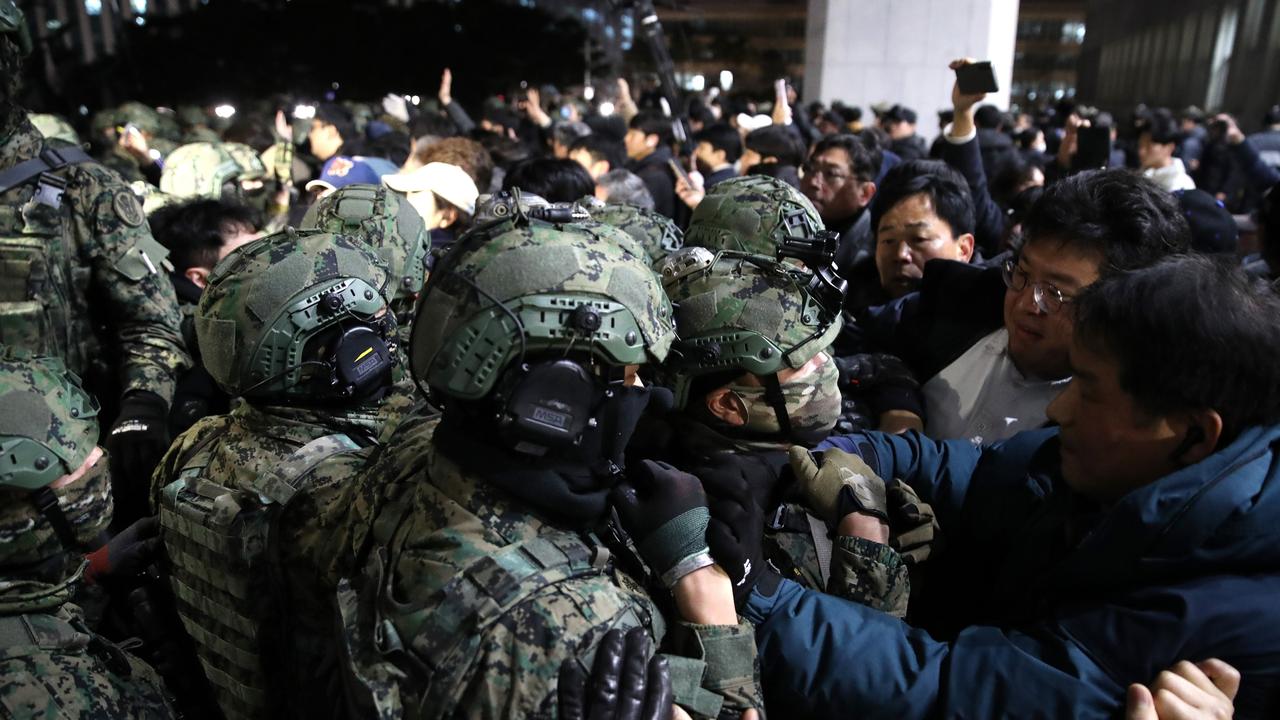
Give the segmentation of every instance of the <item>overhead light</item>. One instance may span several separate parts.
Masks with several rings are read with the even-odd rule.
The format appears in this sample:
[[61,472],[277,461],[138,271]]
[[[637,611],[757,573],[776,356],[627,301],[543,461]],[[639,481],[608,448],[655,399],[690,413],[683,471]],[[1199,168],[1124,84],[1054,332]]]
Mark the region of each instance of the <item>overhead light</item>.
[[594,97],[595,94],[594,87],[588,84],[583,90],[583,98],[587,101],[591,101]]
[[226,104],[215,107],[214,112],[217,117],[224,119],[228,119],[236,114],[236,109],[233,105]]
[[734,76],[732,72],[728,70],[722,70],[719,75],[719,84],[722,89],[726,91],[730,90],[734,80]]
[[420,95],[413,95],[410,99],[411,103],[416,106],[420,104],[421,100]]
[[293,117],[296,119],[305,120],[309,120],[315,117],[316,109],[314,105],[300,104],[293,109]]
[[602,116],[608,116],[612,115],[615,109],[614,104],[610,102],[606,101],[601,103],[599,107],[599,111]]

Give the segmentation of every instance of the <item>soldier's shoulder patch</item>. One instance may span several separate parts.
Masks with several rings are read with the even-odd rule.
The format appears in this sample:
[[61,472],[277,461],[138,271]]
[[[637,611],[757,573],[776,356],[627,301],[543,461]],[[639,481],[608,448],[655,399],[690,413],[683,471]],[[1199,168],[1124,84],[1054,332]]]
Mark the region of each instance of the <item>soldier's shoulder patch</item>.
[[114,211],[121,221],[131,227],[139,227],[146,221],[142,206],[137,197],[132,191],[126,188],[122,188],[116,191],[112,202]]

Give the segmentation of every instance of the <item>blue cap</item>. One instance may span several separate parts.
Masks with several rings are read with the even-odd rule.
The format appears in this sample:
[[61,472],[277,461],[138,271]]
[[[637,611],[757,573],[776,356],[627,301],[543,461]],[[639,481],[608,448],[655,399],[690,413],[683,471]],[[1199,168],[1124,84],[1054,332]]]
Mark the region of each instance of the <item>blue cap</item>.
[[379,184],[383,175],[396,172],[397,168],[390,162],[382,159],[359,156],[347,156],[339,155],[331,158],[324,164],[320,177],[307,183],[306,190],[310,191],[316,188],[322,188],[329,191],[355,184]]

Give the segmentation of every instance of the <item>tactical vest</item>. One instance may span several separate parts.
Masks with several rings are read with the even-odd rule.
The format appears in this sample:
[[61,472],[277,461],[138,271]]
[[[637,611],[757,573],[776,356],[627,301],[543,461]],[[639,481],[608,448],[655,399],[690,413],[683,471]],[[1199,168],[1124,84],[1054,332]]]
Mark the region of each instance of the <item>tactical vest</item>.
[[78,149],[55,149],[45,146],[39,156],[0,173],[0,344],[26,348],[40,354],[64,358],[73,371],[83,374],[88,359],[82,350],[84,338],[73,338],[73,319],[88,287],[90,270],[74,262],[75,248],[63,195],[67,185],[66,170],[70,164],[90,162],[90,158]]
[[211,444],[221,433],[214,433],[202,446],[198,446],[176,480],[162,489],[160,508],[162,535],[171,563],[170,580],[181,620],[197,647],[197,654],[227,719],[281,717],[289,699],[275,681],[280,672],[271,653],[274,648],[290,647],[291,638],[281,636],[288,624],[281,597],[283,581],[276,536],[279,517],[312,469],[331,456],[360,448],[347,435],[335,434],[313,440],[289,455],[268,472],[256,478],[251,491],[223,487],[205,477]]
[[[338,602],[344,624],[355,697],[366,706],[353,708],[353,714],[368,716],[375,708],[378,717],[443,718],[455,714],[466,688],[464,675],[487,630],[519,604],[557,584],[613,572],[609,551],[601,544],[591,545],[572,532],[556,531],[511,545],[476,560],[459,572],[424,604],[404,605],[391,600],[394,574],[390,567],[406,539],[402,530],[409,504],[402,499],[381,513],[374,529],[374,547],[364,563],[364,573],[357,585],[345,579],[339,583]],[[625,627],[662,625],[662,618],[628,608],[623,615]],[[400,698],[398,687],[413,688],[413,698]],[[403,705],[416,700],[412,708]]]

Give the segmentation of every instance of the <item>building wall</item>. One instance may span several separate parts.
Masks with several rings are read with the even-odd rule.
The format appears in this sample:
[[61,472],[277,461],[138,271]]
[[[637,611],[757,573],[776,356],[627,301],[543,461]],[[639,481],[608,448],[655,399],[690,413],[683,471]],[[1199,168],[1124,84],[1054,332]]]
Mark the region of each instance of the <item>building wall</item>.
[[1079,96],[1081,101],[1124,112],[1140,102],[1179,109],[1193,105],[1209,111],[1226,111],[1237,115],[1245,129],[1257,129],[1264,110],[1280,101],[1280,0],[1222,0],[1214,3],[1201,0],[1128,0],[1122,3],[1092,0],[1089,7],[1088,30],[1079,65]]
[[915,110],[919,117],[918,133],[929,138],[937,134],[935,111],[950,107],[950,91],[955,77],[947,63],[956,58],[965,56],[993,61],[1001,90],[989,100],[1002,107],[1008,106],[1019,4],[1019,0],[809,0],[805,97],[830,102],[836,99],[863,106],[882,101],[896,102]]

